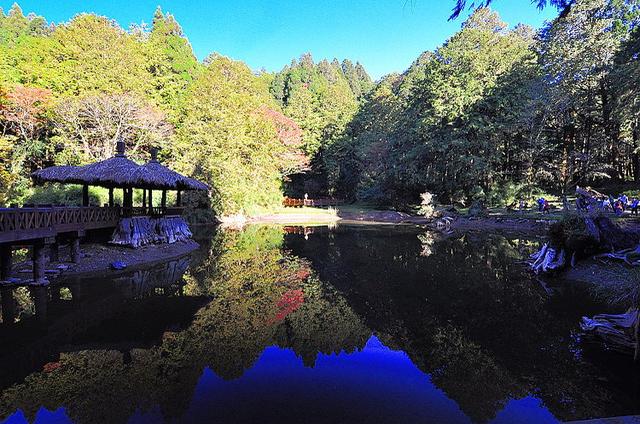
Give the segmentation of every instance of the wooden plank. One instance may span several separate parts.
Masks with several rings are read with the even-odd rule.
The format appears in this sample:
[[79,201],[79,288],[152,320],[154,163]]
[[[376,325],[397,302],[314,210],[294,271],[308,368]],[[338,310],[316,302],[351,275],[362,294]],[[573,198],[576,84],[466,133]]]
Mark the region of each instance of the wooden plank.
[[4,232],[0,232],[0,243],[10,243],[14,242],[21,241],[35,240],[47,237],[53,237],[56,235],[56,231],[51,228],[47,229],[43,229],[21,230]]

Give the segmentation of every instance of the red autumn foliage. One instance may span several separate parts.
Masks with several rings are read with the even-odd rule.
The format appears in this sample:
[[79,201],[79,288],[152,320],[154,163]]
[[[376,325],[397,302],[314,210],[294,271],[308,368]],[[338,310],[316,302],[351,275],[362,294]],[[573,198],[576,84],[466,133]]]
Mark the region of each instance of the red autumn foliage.
[[300,280],[305,280],[310,276],[310,272],[308,269],[304,268],[301,269],[296,272],[296,277]]
[[285,151],[282,157],[283,169],[283,173],[287,175],[303,171],[309,168],[310,158],[302,151],[303,141],[303,132],[296,122],[277,111],[263,105],[261,111],[275,126],[278,138],[285,148]]
[[43,367],[43,371],[47,373],[50,373],[60,368],[63,365],[59,362],[48,362],[50,363],[46,363]]
[[294,289],[288,291],[284,293],[278,301],[276,305],[278,310],[274,318],[268,321],[270,324],[280,322],[284,320],[290,313],[295,312],[298,308],[304,304],[304,292],[300,289]]
[[7,123],[9,128],[17,135],[27,140],[36,138],[45,126],[46,119],[45,114],[47,112],[51,98],[51,90],[34,87],[16,86],[6,96],[6,104],[0,110],[0,114]]

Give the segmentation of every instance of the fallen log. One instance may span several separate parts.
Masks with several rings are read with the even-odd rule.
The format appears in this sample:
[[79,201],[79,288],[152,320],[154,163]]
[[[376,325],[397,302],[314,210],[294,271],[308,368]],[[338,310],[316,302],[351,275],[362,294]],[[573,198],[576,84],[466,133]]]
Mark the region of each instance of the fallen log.
[[532,270],[537,273],[561,270],[567,263],[565,257],[569,257],[573,267],[578,259],[595,255],[624,261],[629,265],[640,266],[640,236],[638,232],[628,231],[613,223],[608,217],[596,215],[569,215],[559,222],[553,224],[549,231],[549,240],[538,252],[531,256],[529,263]]
[[607,258],[624,261],[627,265],[634,266],[640,266],[640,244],[634,248],[624,249],[616,252],[600,254],[595,256],[597,258]]
[[566,254],[565,249],[557,249],[552,247],[546,242],[539,251],[531,255],[530,268],[537,274],[541,272],[544,273],[562,269],[566,264]]
[[583,332],[596,342],[603,345],[606,349],[625,354],[633,354],[636,361],[638,358],[638,324],[639,316],[638,309],[631,309],[623,314],[603,314],[595,315],[593,318],[583,317],[580,326]]

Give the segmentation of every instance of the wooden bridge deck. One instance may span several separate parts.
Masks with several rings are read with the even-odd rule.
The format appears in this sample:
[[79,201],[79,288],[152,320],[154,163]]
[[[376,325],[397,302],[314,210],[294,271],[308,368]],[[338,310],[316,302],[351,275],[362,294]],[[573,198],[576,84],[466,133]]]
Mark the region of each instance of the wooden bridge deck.
[[140,215],[147,214],[152,215],[181,214],[180,208],[136,208],[106,207],[85,207],[53,206],[47,207],[0,208],[0,244],[7,243],[13,243],[45,238],[54,237],[58,234],[69,232],[115,227],[122,216]]

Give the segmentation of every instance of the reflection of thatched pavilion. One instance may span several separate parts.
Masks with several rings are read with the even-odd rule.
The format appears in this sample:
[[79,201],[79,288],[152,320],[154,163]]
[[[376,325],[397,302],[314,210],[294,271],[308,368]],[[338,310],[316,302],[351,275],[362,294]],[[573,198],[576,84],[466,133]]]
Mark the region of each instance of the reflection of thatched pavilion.
[[[120,141],[117,144],[117,154],[111,158],[84,166],[55,166],[34,172],[33,176],[35,183],[55,182],[66,184],[80,184],[83,188],[83,206],[89,206],[89,186],[105,187],[109,190],[109,207],[114,208],[114,189],[123,189],[123,203],[120,209],[120,222],[114,233],[113,243],[137,246],[150,243],[166,241],[170,242],[190,237],[191,233],[181,217],[181,192],[187,190],[208,191],[209,187],[204,183],[178,173],[160,164],[157,160],[157,151],[153,149],[151,161],[143,165],[139,165],[127,158],[124,152],[124,142]],[[133,189],[143,189],[142,207],[133,207]],[[176,190],[176,208],[167,208],[167,190]],[[153,207],[153,190],[161,190],[161,207]]]

